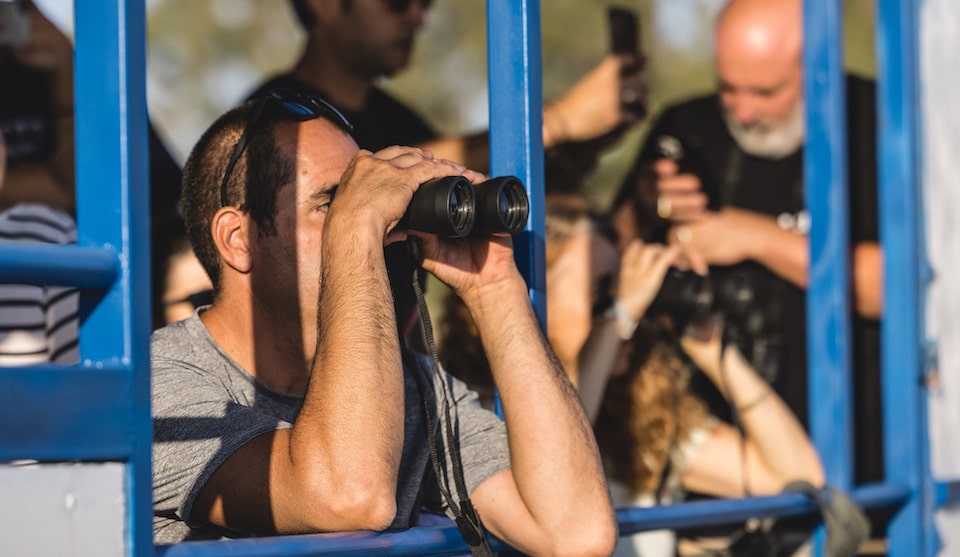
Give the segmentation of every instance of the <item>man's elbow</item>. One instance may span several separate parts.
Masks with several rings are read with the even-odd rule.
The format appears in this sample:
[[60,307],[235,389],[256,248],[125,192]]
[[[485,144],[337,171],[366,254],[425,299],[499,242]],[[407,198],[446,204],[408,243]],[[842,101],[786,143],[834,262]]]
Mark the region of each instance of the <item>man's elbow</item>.
[[367,530],[374,531],[381,531],[390,527],[395,518],[397,510],[395,494],[393,490],[367,484],[360,484],[335,490],[335,492],[305,494],[311,501],[326,501],[321,510],[315,506],[314,518],[310,520],[309,531],[316,532]]
[[618,540],[618,529],[614,514],[608,518],[589,521],[584,521],[582,527],[571,529],[553,538],[555,542],[549,554],[557,557],[604,556],[609,556],[613,554]]

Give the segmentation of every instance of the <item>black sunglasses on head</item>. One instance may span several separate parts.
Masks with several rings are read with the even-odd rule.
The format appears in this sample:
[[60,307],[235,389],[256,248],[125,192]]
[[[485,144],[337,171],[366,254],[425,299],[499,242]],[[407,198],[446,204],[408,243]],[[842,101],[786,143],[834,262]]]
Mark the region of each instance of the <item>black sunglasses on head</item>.
[[303,94],[292,90],[284,89],[274,89],[259,99],[251,111],[247,122],[230,158],[221,183],[220,192],[221,207],[228,207],[227,194],[227,184],[237,162],[242,155],[247,145],[255,127],[268,104],[272,103],[281,108],[286,116],[301,122],[322,117],[326,119],[348,133],[352,132],[353,127],[343,114],[328,102],[319,96]]
[[424,10],[428,9],[432,4],[432,0],[385,0],[390,11],[396,14],[403,14],[407,12],[414,1],[419,1]]
[[201,291],[191,294],[181,299],[165,302],[164,306],[170,306],[186,302],[191,304],[195,309],[212,304],[214,299],[214,293],[212,289],[206,289]]

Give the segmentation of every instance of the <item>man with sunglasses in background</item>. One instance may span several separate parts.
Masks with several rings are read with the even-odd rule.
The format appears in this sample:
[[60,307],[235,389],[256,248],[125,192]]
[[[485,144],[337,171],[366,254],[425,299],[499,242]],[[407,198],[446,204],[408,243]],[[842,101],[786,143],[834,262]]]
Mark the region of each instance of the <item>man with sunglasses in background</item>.
[[[417,145],[431,150],[437,157],[452,160],[481,171],[489,169],[488,134],[441,138],[424,119],[375,84],[377,79],[394,75],[408,65],[416,38],[432,0],[292,0],[292,6],[306,34],[306,42],[298,62],[288,72],[270,79],[250,96],[255,97],[277,87],[286,88],[323,96],[344,113],[354,125],[353,137],[361,148],[376,150],[393,145]],[[629,102],[621,102],[621,76],[630,64],[639,72],[640,60],[612,56],[605,59],[558,100],[545,107],[543,117],[543,138],[545,147],[593,139],[640,119],[644,114],[645,91],[631,91]],[[645,89],[636,79],[632,89]]]
[[616,525],[594,439],[576,394],[542,334],[517,267],[509,236],[475,236],[454,240],[417,232],[423,266],[458,293],[476,319],[501,397],[505,422],[481,407],[474,392],[436,368],[430,358],[401,348],[382,246],[408,238],[397,226],[419,184],[444,176],[463,176],[477,184],[483,175],[418,148],[393,146],[374,153],[356,148],[347,120],[320,98],[278,90],[221,116],[202,136],[185,165],[182,208],[194,249],[215,285],[213,306],[155,333],[152,342],[154,441],[154,538],[159,544],[214,537],[404,528],[417,524],[422,509],[453,515],[473,550],[481,555],[483,528],[526,554],[611,554],[616,540]]

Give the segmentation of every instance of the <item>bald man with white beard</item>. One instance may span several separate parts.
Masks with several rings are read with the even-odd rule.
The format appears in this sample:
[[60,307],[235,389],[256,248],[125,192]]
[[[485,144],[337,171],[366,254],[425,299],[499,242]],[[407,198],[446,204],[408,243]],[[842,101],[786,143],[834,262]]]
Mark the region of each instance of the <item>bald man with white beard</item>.
[[[738,316],[733,303],[724,305],[726,322],[740,338],[741,348],[806,425],[807,409],[805,293],[809,262],[808,233],[811,220],[804,207],[803,148],[805,141],[802,10],[801,0],[732,0],[725,5],[715,22],[714,55],[718,92],[669,107],[658,117],[614,203],[614,221],[623,241],[638,237],[683,244],[691,265],[702,273],[708,270],[715,284],[736,285],[750,295],[750,303]],[[847,81],[852,277],[855,309],[854,342],[857,435],[858,481],[882,480],[880,437],[867,432],[880,430],[879,389],[879,325],[882,295],[881,253],[877,238],[875,90],[871,82],[848,75]]]

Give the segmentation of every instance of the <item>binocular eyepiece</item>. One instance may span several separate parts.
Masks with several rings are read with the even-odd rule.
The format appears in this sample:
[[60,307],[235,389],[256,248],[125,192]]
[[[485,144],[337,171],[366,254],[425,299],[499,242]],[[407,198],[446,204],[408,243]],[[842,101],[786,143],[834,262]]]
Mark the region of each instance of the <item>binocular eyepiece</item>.
[[452,238],[461,238],[473,234],[496,235],[514,235],[523,230],[529,215],[529,202],[524,186],[520,180],[513,176],[496,177],[475,186],[463,176],[448,176],[423,183],[413,197],[398,227],[402,229],[422,231]]

